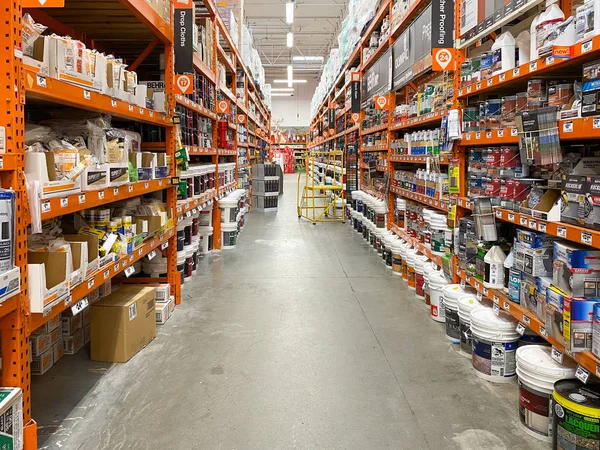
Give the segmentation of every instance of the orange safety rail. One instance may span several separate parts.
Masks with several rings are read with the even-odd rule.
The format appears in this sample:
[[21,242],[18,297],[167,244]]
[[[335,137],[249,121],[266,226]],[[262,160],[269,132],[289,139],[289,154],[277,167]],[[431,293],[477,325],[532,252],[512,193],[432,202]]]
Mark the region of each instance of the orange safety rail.
[[212,111],[200,105],[181,95],[176,95],[176,103],[189,109],[190,109],[199,114],[209,118],[215,120],[217,119],[217,115]]
[[205,62],[201,60],[199,56],[194,52],[193,59],[193,63],[195,70],[199,72],[212,82],[214,85],[216,78],[215,74],[208,66]]
[[563,354],[567,354],[586,370],[597,376],[600,376],[600,360],[595,357],[591,352],[584,352],[572,353],[564,347],[564,342],[549,336],[544,322],[538,319],[535,314],[531,312],[522,306],[511,301],[505,293],[500,290],[485,288],[482,281],[468,275],[463,271],[457,269],[457,275],[463,280],[475,289],[479,293],[478,297],[485,298],[492,301],[494,305],[508,312],[521,323],[548,341]]
[[152,7],[148,1],[144,0],[120,0],[118,1],[129,10],[159,38],[164,42],[168,44],[173,43],[174,39],[173,26],[165,21]]
[[55,305],[46,314],[38,313],[31,314],[31,329],[34,330],[45,324],[49,320],[55,317],[84,298],[92,291],[108,281],[156,248],[162,245],[175,235],[174,228],[170,228],[163,233],[147,240],[130,254],[120,256],[117,261],[108,264],[100,269],[87,279],[71,289],[70,298]]
[[104,205],[127,198],[136,197],[141,195],[170,187],[170,179],[166,178],[156,180],[142,181],[116,187],[110,187],[102,189],[77,193],[66,196],[41,200],[41,220],[45,220],[79,211]]
[[446,154],[432,155],[410,155],[390,154],[387,159],[392,162],[399,162],[421,164],[425,164],[428,159],[432,161],[436,161],[440,164],[448,164],[451,155]]
[[414,118],[410,118],[403,121],[397,123],[393,123],[390,127],[390,131],[392,131],[418,126],[433,125],[433,124],[441,122],[443,116],[447,115],[447,111],[444,107],[444,109],[434,111],[430,113],[422,115]]
[[446,212],[448,212],[451,202],[447,200],[441,200],[415,193],[406,189],[400,188],[396,186],[390,186],[390,191],[396,194],[400,195],[405,198],[410,199]]
[[425,244],[421,243],[415,238],[411,236],[405,231],[401,229],[394,223],[390,223],[390,230],[403,239],[408,242],[422,254],[427,256],[431,260],[435,262],[438,266],[442,266],[442,261],[440,256],[433,254],[429,248]]
[[158,112],[148,109],[113,98],[107,95],[96,92],[56,79],[39,75],[36,69],[24,66],[24,74],[26,94],[27,98],[31,98],[48,101],[86,110],[109,114],[121,118],[163,126],[172,126],[171,117],[165,113]]
[[387,123],[379,125],[376,126],[361,130],[361,136],[370,134],[385,130],[389,127]]
[[503,88],[511,84],[524,81],[534,76],[538,76],[555,69],[567,67],[573,65],[579,65],[600,55],[600,35],[573,45],[573,57],[569,59],[561,59],[550,56],[539,58],[515,68],[491,77],[485,80],[460,88],[458,92],[458,98],[462,98],[499,88]]

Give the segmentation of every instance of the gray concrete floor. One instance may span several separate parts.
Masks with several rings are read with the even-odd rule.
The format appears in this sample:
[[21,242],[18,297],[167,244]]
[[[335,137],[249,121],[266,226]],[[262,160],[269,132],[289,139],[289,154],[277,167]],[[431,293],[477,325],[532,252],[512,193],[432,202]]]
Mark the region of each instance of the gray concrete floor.
[[543,449],[550,448],[521,432],[518,422],[517,384],[497,385],[477,379],[470,364],[444,336],[443,326],[430,320],[426,308],[384,264],[347,224],[312,224],[296,219],[296,176],[287,175],[278,213],[250,213],[236,249],[217,253],[203,261],[195,279],[184,286],[183,302],[168,323],[159,328],[156,340],[126,364],[109,365],[89,361],[87,349],[63,359],[44,376],[33,378],[33,414],[39,425],[40,449],[157,449],[445,449]]

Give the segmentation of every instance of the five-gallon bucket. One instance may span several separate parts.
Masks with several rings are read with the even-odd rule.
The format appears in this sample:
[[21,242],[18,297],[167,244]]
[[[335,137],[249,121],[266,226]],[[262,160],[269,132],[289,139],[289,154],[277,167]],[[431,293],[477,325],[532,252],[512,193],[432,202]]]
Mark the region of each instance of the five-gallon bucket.
[[472,339],[470,315],[471,311],[478,309],[485,308],[488,307],[480,303],[476,296],[469,294],[461,296],[458,300],[458,312],[460,336],[460,354],[471,359],[472,355]]

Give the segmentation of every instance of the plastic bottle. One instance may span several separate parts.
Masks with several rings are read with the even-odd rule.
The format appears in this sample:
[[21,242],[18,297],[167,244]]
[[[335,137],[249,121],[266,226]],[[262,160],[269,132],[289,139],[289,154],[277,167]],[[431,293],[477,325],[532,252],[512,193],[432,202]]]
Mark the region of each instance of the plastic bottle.
[[600,32],[600,0],[589,0],[584,3],[588,5],[586,9],[586,16],[585,23],[586,21],[585,39],[598,35]]
[[530,60],[530,34],[528,30],[524,30],[516,37],[515,42],[518,52],[518,62],[516,62],[516,65],[522,65],[528,63]]
[[493,288],[502,289],[504,286],[504,262],[506,259],[506,255],[499,246],[492,246],[486,254],[484,258],[485,267],[484,284],[485,288]]
[[515,66],[515,40],[512,34],[508,31],[503,33],[499,36],[491,47],[492,53],[492,71],[493,75],[513,69]]
[[540,18],[541,14],[534,17],[534,18],[530,26],[530,53],[529,51],[530,61],[538,59],[537,44],[537,35],[536,28],[539,23]]
[[508,255],[504,261],[503,265],[504,267],[504,286],[503,288],[504,292],[508,292],[508,288],[507,284],[509,279],[510,279],[509,274],[514,262],[514,247],[512,247],[511,250]]
[[540,49],[549,43],[548,38],[556,26],[563,22],[565,18],[564,14],[557,3],[551,3],[540,16],[540,19],[536,27],[536,46],[538,53]]

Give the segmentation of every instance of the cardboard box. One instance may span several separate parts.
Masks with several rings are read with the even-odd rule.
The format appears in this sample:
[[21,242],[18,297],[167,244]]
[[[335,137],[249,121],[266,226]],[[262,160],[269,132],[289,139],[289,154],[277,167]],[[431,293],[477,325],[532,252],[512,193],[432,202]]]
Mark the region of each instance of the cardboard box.
[[563,329],[564,325],[563,321],[564,301],[566,295],[557,288],[552,286],[547,289],[547,291],[545,327],[549,335],[556,339],[560,344],[564,345],[564,340]]
[[82,320],[82,326],[84,327],[90,324],[90,309],[89,307],[85,307],[80,313]]
[[110,295],[110,294],[112,290],[112,284],[110,279],[104,283],[100,285],[98,289],[98,293],[100,298]]
[[71,248],[72,270],[70,277],[70,288],[72,288],[83,281],[87,272],[87,263],[88,259],[87,246],[87,242],[69,242]]
[[569,269],[578,268],[587,268],[600,269],[600,250],[593,249],[562,241],[554,241],[554,259],[562,261],[566,264]]
[[168,303],[169,309],[169,317],[171,317],[175,310],[175,301],[174,296],[171,296]]
[[31,312],[38,313],[43,313],[44,309],[54,305],[66,298],[69,294],[69,277],[70,255],[66,252],[28,252],[28,292],[30,300],[30,306]]
[[596,357],[600,357],[600,303],[594,303],[593,312],[592,337],[592,352]]
[[70,313],[70,310],[66,310],[68,311],[63,312],[62,321],[62,332],[63,336],[71,336],[77,331],[82,328],[82,317],[80,313],[74,316]]
[[596,60],[583,65],[582,90],[581,117],[600,115],[600,60]]
[[91,304],[99,300],[100,299],[99,290],[100,289],[93,289],[88,295],[88,300],[90,304]]
[[162,284],[155,286],[155,298],[156,302],[166,303],[169,302],[171,296],[170,291],[170,285],[168,284]]
[[168,303],[156,303],[156,324],[162,325],[163,324],[168,320],[169,316],[169,308]]
[[563,322],[563,333],[566,343],[565,347],[572,352],[592,351],[592,335],[593,309],[595,301],[582,300],[565,297],[564,301]]
[[109,174],[108,170],[108,166],[105,164],[101,164],[96,166],[88,166],[84,171],[81,176],[81,191],[89,191],[103,189],[108,187]]
[[0,389],[0,420],[0,432],[3,438],[3,443],[7,446],[4,448],[15,450],[23,450],[23,425],[22,394],[22,390],[19,388],[4,387]]
[[61,359],[64,354],[64,345],[62,337],[61,338],[61,339],[52,346],[53,360],[53,364],[55,364]]
[[514,247],[515,251],[515,264],[517,268],[527,275],[535,277],[550,277],[553,273],[553,247],[534,248],[530,248],[518,242],[517,241]]
[[48,334],[52,331],[61,326],[61,316],[60,314],[51,318],[43,325],[38,328],[31,333],[33,334]]
[[4,273],[0,274],[0,303],[1,303],[20,290],[20,267],[14,267],[14,268]]
[[50,349],[52,344],[51,339],[49,334],[33,334],[30,336],[31,354],[32,356],[36,357],[41,355]]
[[87,259],[84,278],[87,278],[94,274],[99,268],[99,241],[98,236],[89,234],[64,234],[64,239],[70,242],[87,242]]
[[135,152],[129,154],[129,161],[137,171],[138,175],[138,181],[153,180],[155,175],[156,159],[156,154],[149,152]]
[[528,230],[518,229],[516,231],[517,242],[521,244],[522,246],[530,248],[539,248],[548,247],[552,246],[554,241],[556,238],[552,236],[545,233],[540,233]]
[[48,371],[53,365],[53,352],[52,348],[50,348],[42,354],[38,356],[33,357],[30,363],[31,375],[42,375]]
[[135,285],[123,285],[111,294],[91,306],[91,359],[96,361],[113,362],[126,362],[156,337],[156,325],[154,288]]
[[89,325],[87,325],[83,327],[84,344],[86,344],[90,343],[91,337],[90,330],[91,332],[91,326]]
[[50,342],[52,346],[62,339],[62,327],[59,327],[49,332]]
[[72,336],[63,336],[63,348],[64,354],[72,355],[78,352],[84,345],[84,334],[83,329],[79,329],[79,330],[75,332]]
[[109,163],[108,166],[108,183],[109,187],[114,187],[130,183],[129,182],[129,167],[127,163]]

